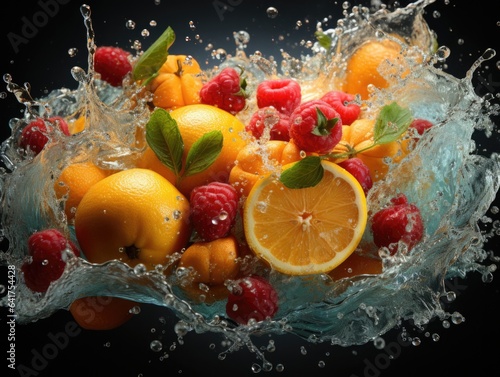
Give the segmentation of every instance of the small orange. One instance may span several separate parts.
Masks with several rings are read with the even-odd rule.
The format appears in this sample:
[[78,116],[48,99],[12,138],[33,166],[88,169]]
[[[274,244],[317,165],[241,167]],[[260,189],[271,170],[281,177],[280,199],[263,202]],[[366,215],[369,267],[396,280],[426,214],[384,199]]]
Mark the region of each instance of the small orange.
[[134,316],[132,309],[140,304],[133,301],[115,297],[95,296],[90,296],[75,300],[70,306],[69,310],[77,323],[83,328],[89,330],[109,330],[117,328],[125,323]]
[[[358,181],[349,173],[334,163],[323,160],[322,164],[324,171],[323,178],[316,186],[299,189],[286,187],[271,173],[255,184],[244,204],[243,218],[244,232],[249,246],[256,255],[267,262],[273,269],[289,275],[302,275],[324,273],[332,270],[345,260],[356,248],[361,240],[367,221],[367,207],[365,195]],[[296,163],[291,163],[283,168],[286,169]]]
[[301,159],[300,150],[293,142],[289,142],[277,140],[270,140],[264,144],[254,143],[249,143],[239,152],[236,158],[236,165],[231,169],[229,181],[242,196],[247,197],[251,189],[259,179],[271,172],[280,170],[281,166]]
[[197,242],[192,244],[185,250],[180,259],[179,267],[192,268],[194,273],[193,278],[193,283],[201,283],[209,285],[221,285],[228,279],[234,279],[239,271],[239,266],[237,261],[238,255],[238,244],[234,235],[207,242]]
[[329,275],[333,280],[337,280],[348,277],[347,278],[366,274],[373,275],[382,273],[382,261],[379,259],[374,257],[366,256],[361,255],[356,252],[354,252],[341,264],[331,271],[330,270]]
[[69,130],[71,135],[81,132],[85,129],[85,124],[86,120],[85,116],[81,116],[77,118],[69,121],[68,124]]
[[54,184],[54,188],[57,199],[61,199],[64,200],[65,212],[67,218],[70,223],[73,220],[75,211],[86,192],[96,183],[108,176],[110,172],[100,168],[91,162],[84,162],[72,164],[64,168]]
[[[228,112],[213,106],[202,104],[195,104],[180,107],[170,112],[171,117],[176,120],[180,132],[184,143],[184,151],[182,159],[184,165],[189,151],[193,144],[206,133],[210,131],[217,130],[221,131],[223,136],[223,146],[221,151],[215,162],[205,170],[196,174],[190,176],[184,177],[178,182],[177,187],[182,194],[189,198],[191,190],[195,187],[214,181],[220,181],[227,182],[231,168],[233,167],[238,153],[247,143],[244,124],[236,117]],[[148,168],[155,170],[155,165],[149,165]]]
[[372,180],[375,182],[385,177],[389,169],[388,160],[392,163],[397,163],[409,152],[408,148],[402,148],[401,139],[388,143],[370,147],[373,143],[375,120],[363,118],[355,121],[349,126],[342,126],[342,136],[341,140],[334,148],[331,153],[339,155],[346,154],[350,155],[341,158],[333,159],[334,162],[339,162],[349,157],[358,157],[368,166]]
[[199,92],[203,85],[202,76],[202,71],[197,61],[190,56],[184,55],[168,55],[167,59],[159,70],[157,75],[148,86],[149,90],[153,93],[153,105],[159,107],[166,109],[173,109],[190,104],[201,103]]
[[389,84],[379,71],[381,64],[387,61],[402,66],[404,60],[401,50],[401,46],[398,42],[387,38],[378,40],[369,40],[358,47],[348,59],[346,69],[346,74],[343,87],[344,91],[354,95],[359,94],[362,99],[367,99],[370,93],[369,86],[372,85],[379,89],[386,88]]
[[148,146],[146,146],[145,150],[139,158],[136,163],[136,167],[141,168],[152,170],[158,173],[168,180],[171,183],[175,185],[176,183],[176,177],[173,171],[160,161],[153,150]]

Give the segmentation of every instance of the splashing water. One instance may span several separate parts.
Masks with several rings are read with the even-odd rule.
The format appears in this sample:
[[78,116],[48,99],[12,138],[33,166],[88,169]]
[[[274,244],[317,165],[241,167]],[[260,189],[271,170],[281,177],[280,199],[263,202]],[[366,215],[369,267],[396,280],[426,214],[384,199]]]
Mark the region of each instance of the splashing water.
[[[487,50],[471,68],[464,79],[458,79],[434,67],[435,62],[446,59],[447,49],[438,49],[435,54],[428,52],[425,64],[416,65],[404,79],[386,73],[391,90],[376,91],[367,102],[367,108],[378,109],[390,99],[410,108],[414,116],[430,120],[435,124],[417,144],[411,154],[392,168],[386,178],[376,183],[367,198],[370,210],[375,212],[400,190],[419,207],[426,222],[426,238],[407,256],[384,257],[384,273],[335,281],[324,275],[304,277],[287,276],[271,271],[269,277],[279,293],[280,310],[274,319],[238,327],[224,319],[225,303],[192,303],[182,290],[182,272],[166,276],[162,269],[149,271],[113,261],[97,265],[78,258],[69,258],[65,274],[43,295],[33,294],[24,284],[20,273],[16,307],[19,324],[51,316],[56,310],[67,307],[76,299],[83,296],[109,295],[171,308],[180,319],[175,330],[181,337],[190,331],[220,333],[230,340],[226,353],[247,347],[264,360],[259,369],[269,367],[262,353],[252,342],[252,335],[267,333],[293,333],[312,342],[326,341],[344,346],[362,344],[373,341],[405,320],[411,320],[417,325],[424,325],[434,318],[460,320],[442,308],[441,299],[446,295],[445,280],[479,270],[488,281],[494,269],[486,265],[488,256],[483,246],[491,235],[483,233],[479,226],[494,199],[500,184],[500,165],[497,153],[479,155],[472,142],[473,133],[480,131],[489,136],[496,129],[491,117],[498,114],[498,106],[475,94],[470,79],[479,65],[495,56],[494,50]],[[26,109],[23,119],[11,119],[12,136],[2,143],[0,154],[6,169],[0,180],[2,200],[1,222],[3,235],[9,242],[9,250],[0,253],[1,264],[20,266],[27,254],[26,240],[33,231],[54,226],[75,233],[62,214],[60,201],[54,198],[53,179],[69,164],[90,160],[103,168],[120,170],[132,167],[146,145],[136,139],[138,129],[142,131],[150,113],[146,100],[140,97],[141,88],[132,83],[123,89],[111,87],[93,77],[94,35],[89,7],[82,5],[82,13],[88,32],[89,69],[73,68],[72,75],[80,83],[76,90],[58,89],[38,101],[31,98],[29,86],[18,86],[8,75],[4,76],[7,88]],[[284,54],[283,73],[298,80],[309,95],[335,88],[342,77],[340,56],[331,52],[340,49],[347,55],[365,40],[385,34],[397,33],[409,44],[416,44],[423,51],[430,51],[434,40],[422,17],[423,9],[430,1],[420,1],[392,12],[385,9],[372,13],[362,7],[354,7],[336,29],[322,30],[333,38],[330,52],[317,43],[312,48],[314,55],[299,59]],[[33,117],[51,114],[74,119],[86,115],[86,131],[69,137],[55,134],[50,147],[33,159],[21,158],[16,142],[22,129]],[[250,86],[277,73],[275,65],[260,54],[246,56],[243,50],[250,36],[238,33],[239,52],[235,57],[228,57],[221,66],[243,66],[248,74]],[[256,105],[250,103],[249,110],[239,115],[244,123]],[[277,10],[268,8],[268,17],[277,17]],[[164,345],[151,342],[151,348],[160,351]],[[367,231],[362,242],[370,243],[370,235]]]

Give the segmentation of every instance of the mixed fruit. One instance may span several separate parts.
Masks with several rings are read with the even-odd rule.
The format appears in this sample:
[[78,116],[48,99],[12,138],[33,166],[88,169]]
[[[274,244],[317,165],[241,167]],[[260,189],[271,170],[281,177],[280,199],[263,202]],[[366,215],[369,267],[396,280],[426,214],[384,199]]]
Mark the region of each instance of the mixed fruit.
[[[417,206],[402,193],[390,200],[385,208],[371,214],[367,198],[375,182],[384,178],[389,169],[388,161],[398,163],[432,124],[424,119],[414,119],[408,110],[393,102],[378,110],[376,119],[363,117],[361,93],[344,89],[326,91],[313,99],[303,99],[301,84],[295,79],[278,77],[264,80],[253,89],[249,88],[244,70],[227,66],[208,79],[193,56],[167,54],[175,36],[170,28],[138,59],[119,47],[98,46],[94,55],[94,68],[97,77],[113,86],[141,85],[150,97],[151,118],[142,133],[147,143],[135,168],[108,172],[91,162],[70,165],[56,178],[55,193],[64,204],[67,223],[75,227],[76,243],[59,229],[41,229],[28,239],[29,256],[22,267],[25,284],[34,292],[46,292],[50,284],[60,278],[70,256],[82,257],[95,264],[118,259],[131,266],[152,269],[165,266],[163,273],[186,272],[181,288],[193,299],[206,302],[226,300],[226,315],[240,325],[272,318],[278,310],[279,298],[266,273],[271,269],[290,275],[328,274],[333,279],[383,272],[381,257],[372,249],[363,251],[359,244],[366,231],[375,246],[389,254],[408,253],[425,235],[424,221]],[[84,328],[105,329],[117,327],[130,318],[134,302],[117,298],[112,300],[85,297],[75,301],[69,310]],[[71,120],[54,117],[47,119],[36,119],[26,125],[19,139],[19,146],[27,156],[34,158],[58,139],[85,131],[85,119]],[[363,72],[353,76],[354,68],[347,76],[343,88],[354,87],[367,77],[378,77],[362,86],[384,86],[377,72]],[[377,53],[392,59],[395,47],[392,43],[385,56],[376,42]],[[92,318],[85,316],[93,305]],[[238,117],[250,108],[253,113]],[[348,66],[363,64],[351,61]]]

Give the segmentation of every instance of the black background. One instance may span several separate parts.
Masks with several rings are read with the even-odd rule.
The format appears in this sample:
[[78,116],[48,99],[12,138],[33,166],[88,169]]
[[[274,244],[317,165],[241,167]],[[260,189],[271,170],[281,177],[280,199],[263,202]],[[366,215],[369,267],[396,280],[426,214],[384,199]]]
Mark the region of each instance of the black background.
[[[276,351],[266,355],[274,365],[284,364],[284,371],[258,374],[328,376],[417,376],[442,373],[448,375],[489,375],[498,365],[500,326],[497,309],[500,302],[498,273],[491,284],[482,283],[480,274],[471,274],[466,280],[454,280],[451,286],[457,294],[457,299],[446,309],[459,312],[465,317],[465,322],[445,329],[440,321],[433,321],[424,331],[441,336],[437,342],[405,323],[410,336],[419,336],[422,342],[419,346],[397,344],[397,336],[402,330],[396,329],[385,337],[394,354],[392,360],[387,357],[387,351],[377,349],[371,344],[347,348],[335,347],[328,344],[313,345],[290,336],[275,336]],[[247,51],[261,50],[264,54],[274,54],[279,61],[279,48],[285,49],[293,55],[303,50],[296,44],[301,38],[313,40],[314,24],[328,15],[337,20],[342,10],[342,1],[309,1],[295,7],[284,1],[236,0],[205,1],[202,5],[184,1],[169,2],[162,0],[160,5],[155,5],[154,0],[128,1],[90,1],[97,45],[117,44],[127,49],[136,38],[148,46],[169,24],[177,32],[177,40],[170,52],[192,54],[199,62],[215,64],[205,46],[211,43],[232,53],[235,47],[231,32],[245,29],[252,35]],[[141,314],[117,330],[105,332],[80,331],[76,336],[68,337],[45,365],[39,364],[38,376],[121,376],[125,377],[174,375],[197,376],[210,373],[222,376],[254,375],[250,367],[256,360],[254,355],[244,350],[228,355],[225,360],[218,360],[222,338],[214,335],[189,333],[180,345],[172,328],[176,320],[167,309],[143,305]],[[30,82],[34,98],[54,89],[64,86],[74,88],[76,84],[70,74],[70,68],[76,65],[86,68],[86,32],[79,8],[82,2],[75,0],[19,1],[11,5],[14,9],[1,15],[0,74],[10,73],[16,83]],[[467,2],[437,0],[426,8],[426,19],[438,35],[440,45],[447,45],[453,51],[447,62],[449,72],[458,77],[464,77],[468,69],[488,47],[497,48],[499,32],[497,12],[491,7],[477,4],[466,6]],[[60,311],[49,318],[16,328],[16,362],[32,368],[38,352],[43,352],[63,331],[72,318],[66,311]],[[478,94],[497,93],[500,82],[496,56],[476,72],[474,80]],[[29,37],[16,51],[8,37],[9,33],[23,35],[23,25],[43,9],[42,4],[52,4],[51,13]],[[10,94],[6,99],[0,99],[0,116],[2,140],[9,135],[8,120],[19,115],[22,108]],[[0,318],[1,353],[0,375],[8,375],[5,342],[8,330],[4,318]],[[163,352],[153,352],[148,345],[153,340],[162,340]],[[277,7],[279,14],[274,20],[266,16],[267,6]],[[130,19],[136,22],[135,30],[128,30],[124,24]],[[146,28],[152,32],[149,39],[141,38],[140,31]],[[227,6],[226,10],[217,12],[214,3]],[[79,51],[75,58],[68,55],[70,47]],[[304,24],[297,31],[294,27],[298,19]],[[149,20],[156,20],[159,26],[149,27]],[[267,336],[257,341],[265,345],[269,340]],[[189,21],[193,21],[196,29],[190,30]],[[305,356],[301,351],[302,345],[306,351]],[[495,251],[497,245],[488,245]]]

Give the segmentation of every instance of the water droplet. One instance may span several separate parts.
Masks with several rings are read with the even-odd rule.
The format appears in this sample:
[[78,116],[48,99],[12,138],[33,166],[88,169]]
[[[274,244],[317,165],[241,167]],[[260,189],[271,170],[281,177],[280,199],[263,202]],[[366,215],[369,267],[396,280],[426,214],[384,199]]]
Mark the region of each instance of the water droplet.
[[192,330],[192,327],[187,322],[180,320],[182,321],[177,322],[174,327],[174,330],[177,335],[177,336],[181,337],[185,336],[188,332]]
[[385,346],[385,340],[383,338],[379,337],[376,337],[373,342],[375,347],[375,348],[379,349],[383,349]]
[[460,313],[456,312],[454,312],[451,317],[452,323],[455,324],[461,324],[465,319]]
[[300,352],[302,355],[306,355],[307,354],[307,350],[306,350],[305,346],[301,346],[300,348]]
[[70,48],[68,51],[68,55],[71,57],[75,57],[77,55],[78,51],[78,49],[76,48]]
[[436,333],[435,333],[433,334],[432,335],[432,340],[436,342],[440,340],[440,335]]
[[138,263],[134,268],[134,273],[137,275],[141,275],[145,273],[146,273],[147,269],[145,265],[141,263]]
[[413,344],[411,345],[418,346],[421,344],[421,339],[419,337],[414,337],[416,338],[413,338],[411,343]]
[[125,26],[126,28],[130,30],[134,30],[136,26],[136,23],[132,20],[127,20]]
[[196,27],[193,21],[189,21],[189,27],[191,30],[195,30],[196,28]]
[[320,368],[324,368],[326,364],[325,363],[324,361],[320,360],[318,363],[318,367]]
[[130,309],[129,308],[129,313],[136,315],[140,313],[141,311],[141,310],[140,306],[137,305],[135,306]]
[[7,98],[7,93],[5,92],[0,92],[0,99],[3,99]]
[[268,7],[266,11],[267,16],[272,19],[276,18],[278,15],[278,10],[274,7]]
[[259,364],[255,363],[253,363],[251,367],[252,372],[256,373],[260,373],[261,371],[261,366]]
[[151,34],[150,33],[148,29],[143,29],[141,32],[141,36],[146,37],[147,37]]
[[0,284],[0,295],[5,293],[6,289],[6,287],[4,285]]
[[277,364],[275,368],[277,372],[283,372],[285,368],[283,364]]
[[46,259],[44,259],[41,264],[43,265],[41,266],[45,266],[49,264],[49,261]]
[[149,23],[150,26],[153,27],[157,26],[157,21],[153,20],[152,19]]
[[152,351],[156,352],[160,352],[163,348],[163,344],[158,340],[154,340],[150,343],[150,347]]

